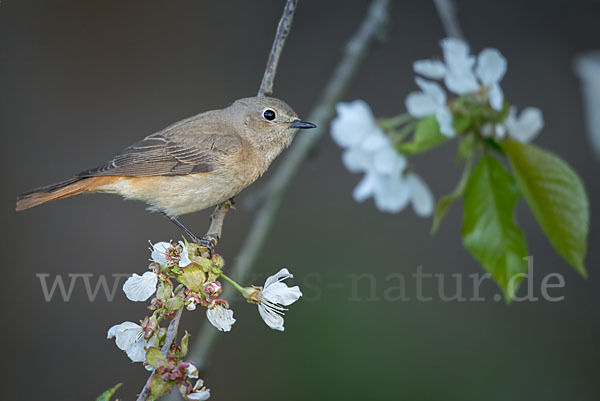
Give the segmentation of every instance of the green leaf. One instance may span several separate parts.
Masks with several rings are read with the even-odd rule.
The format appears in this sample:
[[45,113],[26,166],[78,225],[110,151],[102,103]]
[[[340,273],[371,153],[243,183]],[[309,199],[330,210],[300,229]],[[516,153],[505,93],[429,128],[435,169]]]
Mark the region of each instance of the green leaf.
[[397,150],[406,154],[416,154],[424,152],[446,141],[448,138],[440,133],[438,124],[435,116],[430,116],[420,120],[417,124],[416,129],[411,142],[398,144],[397,146]]
[[471,175],[473,161],[471,156],[470,158],[466,159],[465,166],[459,182],[453,191],[449,194],[440,198],[435,208],[433,223],[431,231],[431,234],[435,234],[439,227],[449,208],[453,202],[462,196],[466,188],[467,183]]
[[122,383],[118,383],[118,384],[102,393],[101,395],[96,398],[96,401],[110,401],[110,400],[117,390],[119,388],[124,384]]
[[198,292],[201,291],[203,285],[206,281],[206,275],[203,270],[198,264],[192,263],[182,268],[182,275],[177,278],[179,282],[183,284],[189,289],[194,292]]
[[155,374],[151,382],[150,386],[151,400],[155,400],[166,393],[170,391],[174,383],[170,381],[166,381],[159,375]]
[[169,363],[168,362],[165,356],[156,348],[149,348],[146,354],[146,362],[150,365],[156,369],[167,365]]
[[184,335],[181,340],[180,345],[180,350],[177,357],[181,358],[185,356],[187,354],[188,350],[188,346],[190,334],[186,330]]
[[463,242],[465,246],[492,276],[502,289],[508,301],[512,298],[522,276],[512,280],[511,292],[508,287],[514,275],[527,272],[527,262],[523,260],[527,255],[527,249],[523,233],[515,224],[513,216],[513,210],[520,195],[513,177],[497,160],[490,156],[486,156],[480,160],[468,182],[464,195],[464,217],[462,231]]
[[534,215],[556,251],[582,275],[587,276],[584,264],[589,224],[589,203],[584,186],[579,176],[569,165],[554,154],[531,144],[527,144],[506,140],[502,145],[509,158],[514,171],[517,183]]
[[167,310],[172,311],[180,309],[184,306],[184,301],[182,297],[180,296],[175,296],[166,300],[165,304],[164,305]]

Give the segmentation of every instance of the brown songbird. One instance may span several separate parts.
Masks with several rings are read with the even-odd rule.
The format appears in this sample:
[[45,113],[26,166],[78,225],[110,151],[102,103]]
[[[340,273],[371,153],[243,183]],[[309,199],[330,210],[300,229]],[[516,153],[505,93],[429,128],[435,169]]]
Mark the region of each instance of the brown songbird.
[[46,202],[79,194],[97,192],[118,194],[127,199],[141,200],[149,205],[148,210],[162,212],[196,240],[198,239],[177,220],[177,216],[202,210],[232,198],[264,173],[277,155],[290,145],[298,129],[315,128],[314,124],[300,120],[292,108],[281,100],[268,97],[254,97],[237,100],[227,108],[205,112],[178,122],[130,146],[107,163],[81,172],[74,177],[58,183],[38,188],[17,197],[16,211],[24,210]]

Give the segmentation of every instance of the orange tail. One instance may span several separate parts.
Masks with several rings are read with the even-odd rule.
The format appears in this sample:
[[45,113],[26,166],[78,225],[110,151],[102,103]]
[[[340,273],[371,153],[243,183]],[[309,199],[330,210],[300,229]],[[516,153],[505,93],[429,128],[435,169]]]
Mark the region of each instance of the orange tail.
[[54,184],[38,188],[26,193],[21,194],[17,197],[16,210],[21,211],[51,201],[60,199],[87,192],[94,192],[101,187],[114,181],[116,177],[75,177],[70,179]]

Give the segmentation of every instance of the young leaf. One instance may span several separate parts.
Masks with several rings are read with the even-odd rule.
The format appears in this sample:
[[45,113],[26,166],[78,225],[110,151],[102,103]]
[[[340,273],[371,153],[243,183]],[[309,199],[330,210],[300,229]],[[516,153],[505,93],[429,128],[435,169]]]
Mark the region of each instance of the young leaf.
[[206,275],[202,268],[196,264],[194,263],[189,265],[182,268],[182,274],[176,279],[192,291],[197,292],[201,291],[203,285],[206,281]]
[[96,401],[110,401],[110,400],[117,390],[119,388],[123,385],[123,383],[119,383],[102,393],[101,395],[96,398]]
[[536,219],[546,234],[555,250],[583,276],[587,275],[584,264],[589,222],[589,204],[583,183],[577,174],[568,164],[552,153],[533,145],[506,140],[502,145],[511,162],[517,182]]
[[156,369],[167,365],[168,362],[166,358],[161,352],[161,351],[155,348],[149,348],[146,354],[146,360],[148,364]]
[[463,195],[472,170],[473,159],[471,157],[467,159],[459,182],[455,188],[450,194],[446,195],[439,200],[435,208],[433,223],[431,231],[431,234],[436,234],[440,224],[452,203]]
[[150,386],[150,400],[155,400],[170,391],[172,387],[174,382],[165,380],[159,375],[155,374],[152,379]]
[[[513,210],[520,195],[513,177],[497,160],[489,155],[480,160],[467,184],[464,195],[464,217],[462,231],[462,236],[464,245],[492,276],[505,293],[505,297],[509,300],[513,297],[508,288],[514,274],[527,272],[527,263],[523,259],[527,254],[527,249],[523,233],[515,224],[513,216]],[[519,280],[513,280],[512,289],[516,290]]]
[[409,154],[416,154],[424,152],[446,141],[448,138],[440,133],[438,124],[435,116],[431,116],[421,119],[417,124],[416,129],[411,142],[398,144],[397,146],[397,150],[402,153]]

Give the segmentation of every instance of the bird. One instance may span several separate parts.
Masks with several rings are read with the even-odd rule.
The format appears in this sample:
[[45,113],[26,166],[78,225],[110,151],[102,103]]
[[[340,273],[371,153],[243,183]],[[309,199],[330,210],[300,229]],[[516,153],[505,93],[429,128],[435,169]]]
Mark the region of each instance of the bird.
[[232,198],[260,177],[280,153],[291,144],[296,133],[301,129],[316,128],[315,124],[301,120],[293,109],[285,102],[276,98],[263,96],[238,99],[226,108],[204,112],[172,124],[162,130],[152,134],[126,148],[106,163],[83,171],[64,181],[34,189],[17,197],[16,210],[21,211],[48,202],[80,194],[95,193],[117,194],[126,199],[144,201],[151,212],[162,212],[196,242],[205,242],[197,237],[178,220],[178,216],[203,210]]

